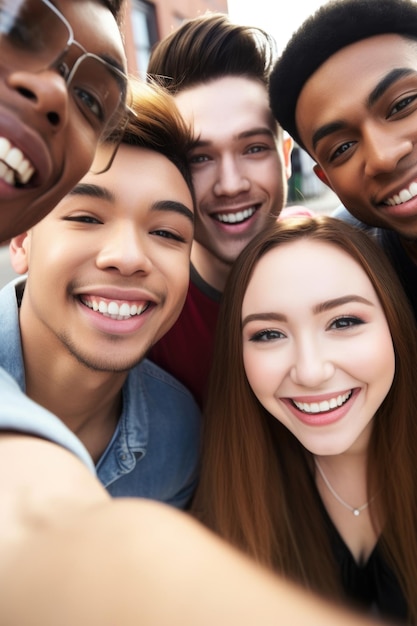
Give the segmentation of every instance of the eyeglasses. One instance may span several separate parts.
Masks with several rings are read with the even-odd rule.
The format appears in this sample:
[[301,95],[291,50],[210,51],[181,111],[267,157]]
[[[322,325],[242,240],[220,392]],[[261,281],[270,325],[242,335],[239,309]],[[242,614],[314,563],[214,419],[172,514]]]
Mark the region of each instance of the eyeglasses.
[[[118,144],[117,134],[123,133],[128,113],[128,80],[126,74],[108,61],[94,54],[90,53],[76,40],[70,23],[49,0],[0,0],[0,65],[15,70],[22,70],[36,73],[48,69],[54,69],[62,76],[66,83],[69,95],[82,115],[84,120],[94,131],[99,142],[112,134],[112,144],[116,151]],[[109,166],[114,154],[107,163],[100,162],[100,171],[105,171]]]

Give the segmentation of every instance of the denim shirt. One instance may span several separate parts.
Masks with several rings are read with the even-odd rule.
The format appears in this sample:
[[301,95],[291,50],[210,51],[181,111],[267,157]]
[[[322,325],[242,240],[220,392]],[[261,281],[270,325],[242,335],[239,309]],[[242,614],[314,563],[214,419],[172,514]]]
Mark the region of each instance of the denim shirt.
[[[117,497],[143,497],[158,500],[184,509],[189,502],[196,486],[200,444],[200,412],[192,396],[177,380],[154,364],[145,359],[130,371],[122,390],[123,398],[123,408],[113,437],[96,465],[97,476],[110,494]],[[16,279],[0,290],[0,364],[17,382],[21,390],[25,392],[25,376],[19,325],[18,307],[25,284],[25,279]]]

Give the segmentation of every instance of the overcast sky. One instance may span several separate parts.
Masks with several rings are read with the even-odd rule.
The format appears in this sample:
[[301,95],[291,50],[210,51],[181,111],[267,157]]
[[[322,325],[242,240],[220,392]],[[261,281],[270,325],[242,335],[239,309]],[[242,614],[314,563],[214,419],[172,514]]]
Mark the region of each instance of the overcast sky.
[[231,19],[236,22],[247,25],[252,25],[261,27],[272,35],[275,39],[278,46],[278,52],[282,50],[292,33],[303,22],[305,18],[328,0],[290,0],[284,3],[279,3],[275,0],[228,0],[228,8]]

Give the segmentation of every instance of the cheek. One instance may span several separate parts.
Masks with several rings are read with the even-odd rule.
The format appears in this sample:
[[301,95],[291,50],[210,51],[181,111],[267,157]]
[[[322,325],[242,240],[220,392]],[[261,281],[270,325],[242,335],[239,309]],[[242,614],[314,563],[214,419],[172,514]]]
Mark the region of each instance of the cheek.
[[202,169],[192,169],[192,178],[197,207],[198,208],[199,203],[207,196],[212,189],[216,178],[214,165],[213,167]]
[[284,376],[282,366],[282,361],[276,356],[272,354],[272,351],[251,349],[250,346],[243,347],[243,359],[244,367],[248,381],[254,393],[262,403],[262,398],[274,395],[283,379]]
[[369,339],[369,341],[362,344],[358,344],[352,352],[350,357],[352,365],[352,369],[356,367],[356,378],[374,386],[382,394],[387,394],[394,376],[395,368],[395,355],[391,337],[388,327],[385,326],[380,332],[372,335]]
[[182,307],[186,297],[189,285],[190,269],[190,255],[185,253],[183,257],[174,259],[168,258],[165,265],[165,271],[164,271],[168,297],[175,307]]

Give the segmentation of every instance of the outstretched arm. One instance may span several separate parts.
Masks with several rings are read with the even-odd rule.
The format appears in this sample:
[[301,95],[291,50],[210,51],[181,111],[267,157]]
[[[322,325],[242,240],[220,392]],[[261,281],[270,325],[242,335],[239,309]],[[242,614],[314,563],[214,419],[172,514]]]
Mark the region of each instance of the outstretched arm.
[[0,612],[3,624],[10,626],[71,626],[217,626],[235,624],[242,626],[289,624],[293,626],[365,626],[372,622],[344,612],[273,576],[230,548],[188,516],[172,508],[151,501],[127,499],[110,500],[106,492],[74,456],[53,444],[29,437],[2,435],[0,439],[0,493],[1,509]]

